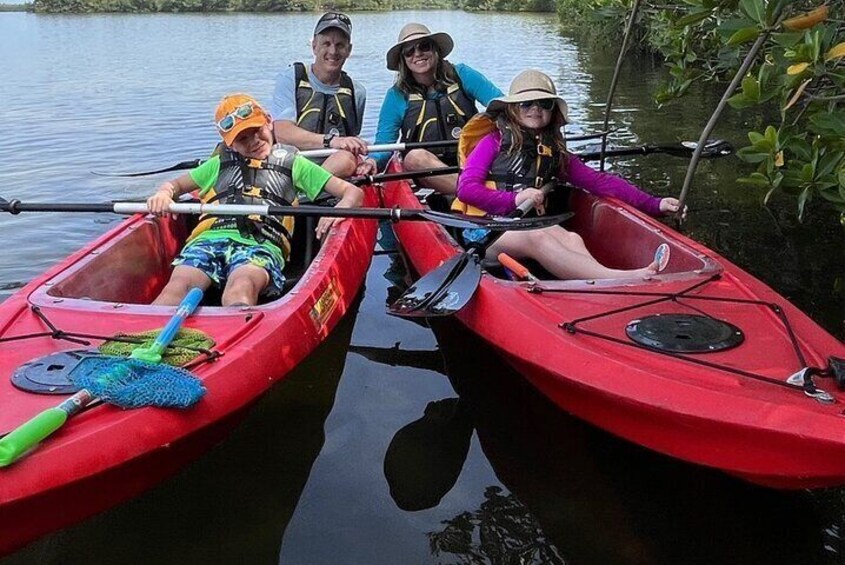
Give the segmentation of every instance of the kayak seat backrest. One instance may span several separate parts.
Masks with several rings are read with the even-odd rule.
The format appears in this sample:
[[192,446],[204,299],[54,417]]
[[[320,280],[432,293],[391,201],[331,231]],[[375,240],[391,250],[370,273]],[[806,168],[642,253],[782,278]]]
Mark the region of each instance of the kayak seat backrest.
[[292,250],[284,269],[285,283],[281,292],[274,295],[262,295],[259,302],[264,305],[280,298],[289,292],[299,281],[318,252],[320,244],[314,235],[317,219],[313,217],[296,217],[292,243]]
[[596,258],[608,267],[629,269],[641,267],[650,263],[658,246],[665,241],[671,248],[671,258],[665,274],[705,269],[708,265],[696,252],[681,241],[672,237],[664,230],[657,229],[649,223],[622,206],[616,200],[601,200],[580,191],[573,191],[570,207],[575,215],[567,222],[566,227],[582,236],[587,247]]
[[175,219],[150,217],[142,219],[134,218],[127,220],[124,229],[116,236],[107,240],[77,261],[72,263],[53,279],[54,283],[48,292],[49,296],[131,304],[149,304],[158,294],[169,279],[171,268],[170,264],[183,245],[188,233],[185,221],[181,215]]

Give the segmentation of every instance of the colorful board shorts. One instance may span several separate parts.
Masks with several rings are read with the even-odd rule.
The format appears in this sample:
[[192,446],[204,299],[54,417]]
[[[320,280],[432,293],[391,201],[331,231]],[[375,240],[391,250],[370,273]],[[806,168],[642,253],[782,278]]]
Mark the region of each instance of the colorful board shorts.
[[183,248],[180,254],[173,262],[173,266],[182,265],[194,267],[202,271],[220,288],[224,288],[229,277],[236,268],[249,264],[258,266],[266,270],[271,277],[267,287],[263,290],[262,294],[274,295],[281,293],[286,278],[282,272],[283,266],[276,256],[263,246],[258,244],[246,244],[238,241],[227,239],[202,239],[190,243]]

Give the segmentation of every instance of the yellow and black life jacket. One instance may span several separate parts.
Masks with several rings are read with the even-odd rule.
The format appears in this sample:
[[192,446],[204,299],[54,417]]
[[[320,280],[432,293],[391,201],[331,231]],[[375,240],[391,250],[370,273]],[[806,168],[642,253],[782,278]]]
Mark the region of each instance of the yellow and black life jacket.
[[[220,152],[220,169],[217,181],[212,189],[202,196],[205,203],[217,202],[227,204],[256,205],[296,205],[298,201],[292,175],[293,163],[298,150],[291,146],[276,143],[271,150],[270,156],[265,160],[248,159],[224,145]],[[205,230],[237,229],[243,237],[250,237],[261,243],[268,241],[281,249],[284,257],[289,255],[294,222],[294,217],[266,216],[216,216],[207,213],[200,218],[200,222],[189,238],[189,241]]]
[[[513,141],[513,132],[501,117],[496,122],[486,113],[475,117],[465,126],[459,140],[458,153],[460,165],[463,167],[468,156],[483,137],[496,130],[500,131],[502,136],[500,149],[492,164],[485,184],[490,189],[511,192],[518,192],[526,188],[539,188],[557,176],[560,167],[561,155],[550,135],[537,136],[525,130],[521,131],[523,140],[521,149],[517,151],[510,151]],[[484,215],[484,211],[454,199],[452,206],[453,211],[473,215]]]
[[325,94],[314,89],[308,79],[308,72],[306,67],[301,61],[293,64],[295,72],[297,125],[308,131],[321,134],[330,133],[341,136],[353,136],[358,134],[361,123],[355,100],[354,85],[351,79],[345,72],[341,71],[340,85],[335,95]]
[[[408,104],[401,127],[401,142],[419,142],[458,139],[465,124],[477,113],[475,102],[462,88],[460,80],[456,76],[457,81],[449,86],[435,98],[427,98],[419,93],[408,94]],[[450,148],[431,150],[448,164],[457,164],[455,149]]]

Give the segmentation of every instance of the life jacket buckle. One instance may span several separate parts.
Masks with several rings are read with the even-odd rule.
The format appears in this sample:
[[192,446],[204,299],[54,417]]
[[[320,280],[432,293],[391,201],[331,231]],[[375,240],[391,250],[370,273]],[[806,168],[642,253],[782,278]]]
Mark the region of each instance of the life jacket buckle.
[[244,187],[243,192],[243,196],[258,198],[262,198],[262,190],[255,186],[247,186],[249,187]]

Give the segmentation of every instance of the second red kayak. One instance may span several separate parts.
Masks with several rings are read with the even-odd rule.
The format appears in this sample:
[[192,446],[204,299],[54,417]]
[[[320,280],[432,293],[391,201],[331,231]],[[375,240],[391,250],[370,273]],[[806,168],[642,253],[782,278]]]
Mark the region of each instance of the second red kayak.
[[[672,248],[668,269],[648,279],[510,281],[496,271],[485,272],[474,298],[455,316],[497,350],[536,387],[562,409],[630,441],[683,460],[716,468],[764,486],[797,489],[845,484],[845,395],[838,387],[833,368],[845,355],[845,346],[767,286],[711,250],[679,234],[617,200],[601,200],[578,191],[570,204],[575,215],[566,227],[580,234],[601,263],[617,268],[632,268],[649,263],[656,246],[664,242]],[[438,225],[399,222],[393,226],[405,254],[417,272],[424,275],[464,250]],[[386,183],[382,196],[385,206],[423,207],[407,182]]]

